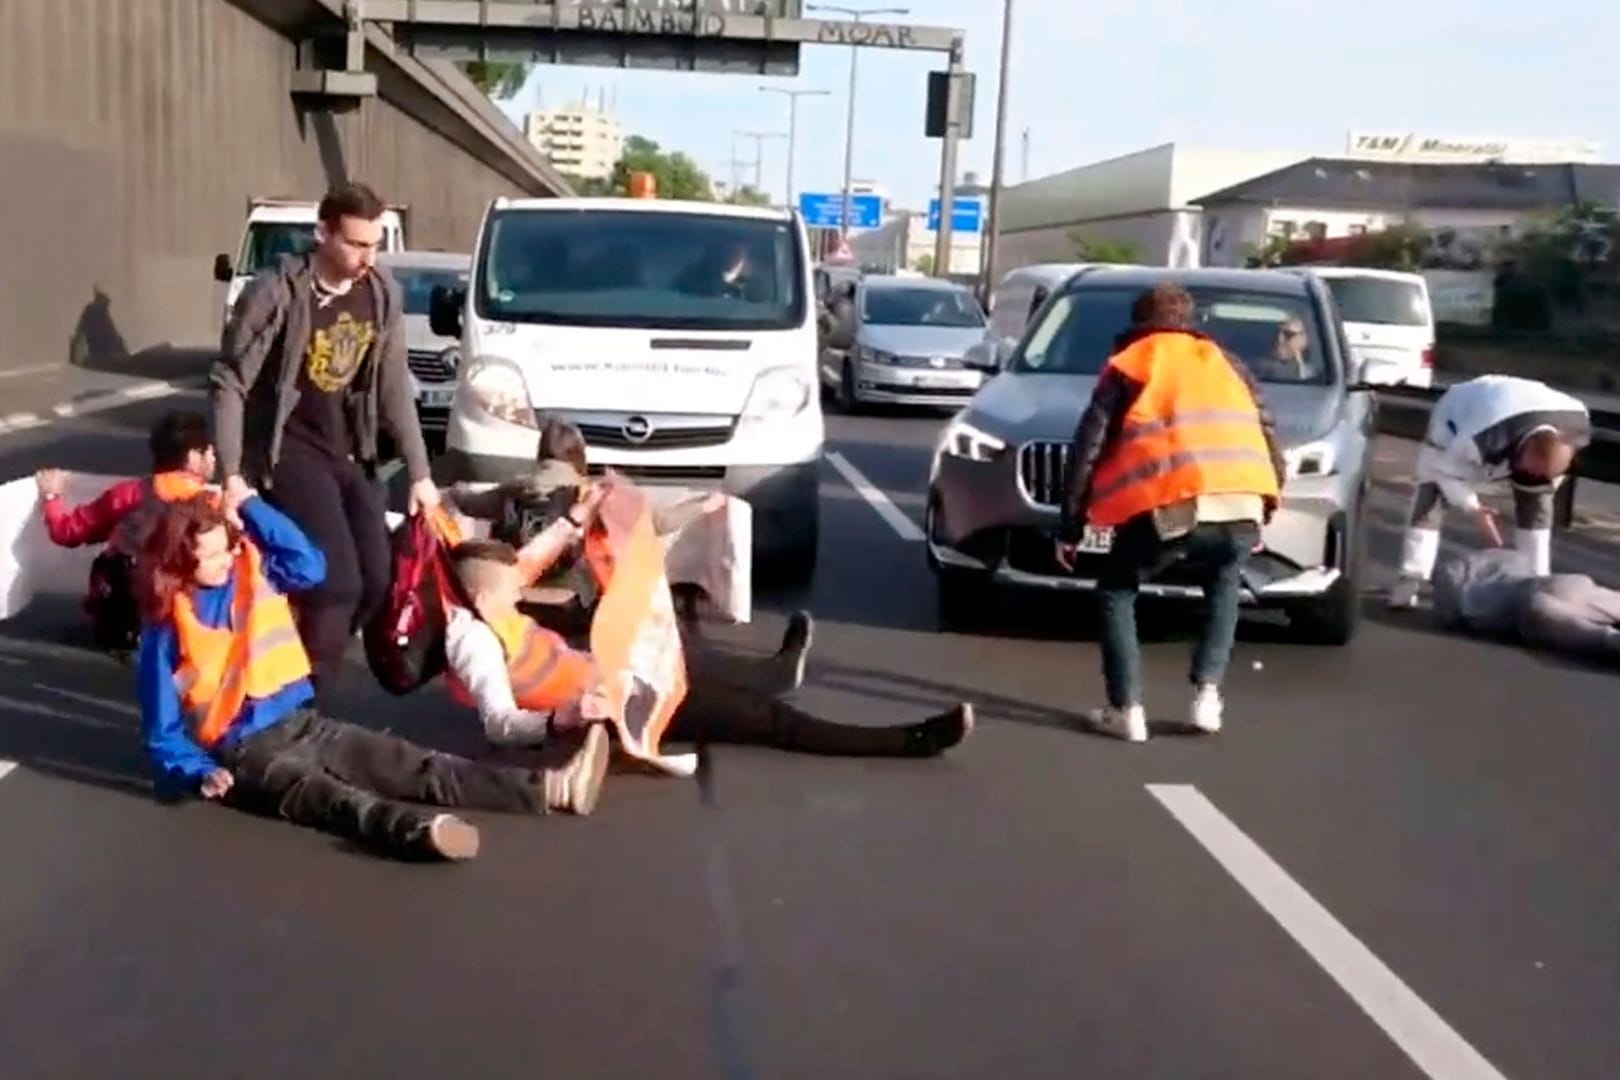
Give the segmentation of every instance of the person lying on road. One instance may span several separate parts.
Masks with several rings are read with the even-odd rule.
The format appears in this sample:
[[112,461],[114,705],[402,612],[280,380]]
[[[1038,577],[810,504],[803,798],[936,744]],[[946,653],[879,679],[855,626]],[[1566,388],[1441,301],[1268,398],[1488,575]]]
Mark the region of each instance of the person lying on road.
[[1600,585],[1588,576],[1571,574],[1536,575],[1531,557],[1519,551],[1497,549],[1474,552],[1442,564],[1435,578],[1435,616],[1442,626],[1519,641],[1526,646],[1598,661],[1620,662],[1620,592]]
[[98,648],[132,652],[139,634],[139,615],[131,583],[133,560],[144,530],[158,506],[199,493],[213,477],[217,460],[206,416],[191,412],[168,412],[153,425],[148,436],[152,475],[119,481],[90,502],[70,508],[65,504],[66,473],[58,469],[43,469],[35,476],[45,528],[53,543],[70,548],[98,544],[108,544],[92,565],[85,607]]
[[[482,490],[470,485],[456,485],[450,492],[450,501],[461,514],[492,523],[490,537],[521,549],[590,493],[585,439],[577,425],[551,418],[542,425],[534,470],[522,477]],[[554,565],[530,587],[525,608],[529,615],[576,643],[587,635],[600,588],[580,548],[560,553]],[[726,501],[723,492],[693,497],[653,510],[653,524],[660,537],[671,535],[707,513],[722,511]],[[689,587],[672,585],[680,609],[690,618],[695,612],[696,600]]]
[[[527,580],[542,564],[540,545],[562,551],[571,537],[589,526],[593,503],[550,525],[521,555],[509,545],[495,540],[466,541],[451,552],[458,583],[471,608],[451,610],[445,640],[452,696],[477,709],[488,741],[501,747],[539,744],[554,730],[567,730],[609,718],[593,658],[523,614],[517,606]],[[819,718],[779,698],[800,684],[812,629],[808,613],[799,613],[778,655],[748,664],[695,648],[686,634],[688,691],[666,735],[667,741],[748,743],[807,753],[853,756],[935,756],[959,744],[973,729],[973,707],[965,703],[920,722],[884,727],[842,724]]]
[[1414,491],[1403,546],[1399,577],[1387,600],[1392,608],[1414,607],[1422,584],[1431,577],[1439,551],[1441,527],[1445,506],[1458,507],[1474,517],[1489,544],[1500,548],[1504,542],[1491,510],[1483,506],[1476,489],[1489,482],[1511,479],[1515,505],[1515,547],[1527,556],[1535,575],[1549,575],[1554,493],[1569,470],[1575,454],[1590,440],[1590,412],[1581,400],[1533,380],[1491,374],[1451,386],[1435,403],[1417,459]]
[[255,494],[240,503],[239,518],[229,521],[217,498],[205,493],[163,508],[136,559],[136,585],[144,620],[137,674],[144,742],[160,789],[171,794],[191,792],[232,806],[332,832],[397,857],[471,858],[480,845],[476,828],[457,817],[405,804],[402,799],[442,806],[526,813],[591,812],[598,797],[607,762],[607,735],[596,725],[580,735],[578,748],[564,767],[543,771],[496,767],[421,748],[404,740],[333,719],[312,707],[311,664],[296,629],[285,593],[318,585],[325,571],[325,558],[291,520]]

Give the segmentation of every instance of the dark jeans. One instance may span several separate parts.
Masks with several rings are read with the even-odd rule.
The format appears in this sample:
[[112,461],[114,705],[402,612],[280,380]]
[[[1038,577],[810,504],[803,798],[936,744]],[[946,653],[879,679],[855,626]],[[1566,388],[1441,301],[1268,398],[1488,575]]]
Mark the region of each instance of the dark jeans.
[[544,813],[543,778],[536,771],[488,765],[425,749],[405,740],[326,717],[313,709],[303,709],[271,728],[250,736],[218,754],[222,764],[232,772],[235,781],[225,801],[232,807],[329,832],[402,859],[428,855],[426,829],[436,812],[398,800],[407,800],[439,806],[522,813]]
[[1104,676],[1109,704],[1120,708],[1143,702],[1135,607],[1141,584],[1178,564],[1191,571],[1204,591],[1207,609],[1191,663],[1190,678],[1194,685],[1220,684],[1230,659],[1239,614],[1241,571],[1259,535],[1258,522],[1200,523],[1189,534],[1166,542],[1159,538],[1150,515],[1140,515],[1118,529],[1099,576],[1098,587]]
[[337,672],[353,635],[387,599],[391,575],[391,556],[383,493],[356,462],[330,459],[290,444],[275,467],[268,498],[297,524],[326,557],[326,575],[322,585],[291,597],[301,638],[313,664],[318,691]]

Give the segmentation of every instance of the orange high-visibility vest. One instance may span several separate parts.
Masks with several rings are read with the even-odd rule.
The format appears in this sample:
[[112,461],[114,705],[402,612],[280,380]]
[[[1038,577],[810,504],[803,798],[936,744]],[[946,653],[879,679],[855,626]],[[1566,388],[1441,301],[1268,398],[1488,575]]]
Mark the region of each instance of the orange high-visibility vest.
[[[534,711],[550,711],[572,703],[584,695],[595,679],[594,664],[589,654],[570,648],[561,636],[537,624],[522,612],[515,612],[488,623],[501,643],[516,704],[521,708]],[[448,688],[453,698],[464,704],[476,707],[477,703],[452,670],[446,673]]]
[[180,470],[152,474],[141,481],[142,501],[121,521],[110,545],[117,550],[132,556],[138,551],[148,525],[159,511],[167,504],[185,500],[204,490],[206,485],[191,473]]
[[265,699],[312,673],[286,597],[275,590],[262,573],[262,556],[251,542],[244,538],[233,574],[235,592],[230,626],[210,627],[199,619],[189,594],[182,592],[175,597],[172,615],[180,661],[173,675],[198,743],[209,748],[229,729],[249,699]]
[[1278,480],[1260,422],[1259,409],[1251,390],[1216,344],[1188,333],[1151,333],[1114,355],[1108,364],[1143,388],[1124,417],[1118,438],[1106,448],[1092,477],[1087,506],[1089,522],[1102,527],[1115,527],[1141,514],[1203,495],[1242,494],[1275,497],[1279,494]]

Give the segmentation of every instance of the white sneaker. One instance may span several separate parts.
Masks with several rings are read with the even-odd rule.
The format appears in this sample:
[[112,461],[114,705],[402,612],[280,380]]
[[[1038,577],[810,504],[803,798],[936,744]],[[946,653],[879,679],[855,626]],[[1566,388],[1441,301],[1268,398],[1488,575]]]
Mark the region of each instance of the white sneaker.
[[1412,578],[1402,578],[1397,581],[1388,594],[1387,602],[1390,609],[1411,609],[1416,607],[1421,586],[1421,582]]
[[1219,687],[1207,684],[1197,687],[1191,706],[1191,722],[1199,731],[1211,734],[1218,733],[1222,727],[1224,704]]
[[1088,717],[1090,725],[1099,732],[1130,742],[1145,742],[1149,736],[1144,708],[1140,705],[1132,705],[1123,709],[1110,706],[1092,710]]

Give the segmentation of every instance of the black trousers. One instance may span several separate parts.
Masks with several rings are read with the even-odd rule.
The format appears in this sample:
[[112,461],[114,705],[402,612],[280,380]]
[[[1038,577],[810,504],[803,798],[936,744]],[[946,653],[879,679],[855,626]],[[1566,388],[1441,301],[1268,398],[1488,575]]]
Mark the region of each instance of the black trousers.
[[301,638],[311,658],[318,690],[336,675],[353,635],[386,600],[391,580],[391,557],[383,493],[355,461],[329,458],[293,444],[285,448],[275,468],[267,498],[297,523],[326,558],[326,578],[319,587],[291,596]]
[[536,771],[485,764],[425,749],[399,737],[375,732],[304,709],[271,728],[249,736],[218,754],[222,764],[233,773],[234,783],[224,801],[235,808],[335,834],[399,858],[428,856],[427,827],[437,812],[406,801],[444,807],[523,813],[545,812],[543,777]]

